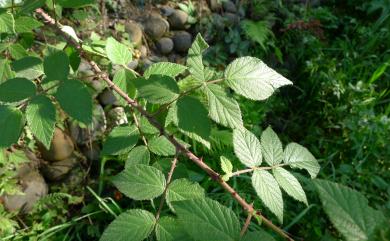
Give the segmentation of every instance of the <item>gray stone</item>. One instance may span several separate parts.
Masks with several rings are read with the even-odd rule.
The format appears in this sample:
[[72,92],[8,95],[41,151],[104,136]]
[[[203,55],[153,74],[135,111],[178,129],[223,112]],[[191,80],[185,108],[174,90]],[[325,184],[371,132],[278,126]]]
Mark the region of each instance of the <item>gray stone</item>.
[[143,45],[139,47],[140,55],[141,53],[141,58],[146,58],[148,54],[148,51],[146,46]]
[[65,132],[58,128],[55,128],[50,148],[48,151],[41,143],[38,142],[38,148],[43,158],[44,159],[48,161],[54,162],[63,160],[67,158],[73,153],[74,149],[74,144],[72,140]]
[[172,51],[174,47],[174,43],[173,43],[172,39],[164,37],[165,38],[161,38],[156,44],[157,47],[160,53],[164,54],[168,54]]
[[169,23],[164,19],[160,16],[156,15],[149,15],[149,16],[145,22],[144,24],[145,32],[153,39],[158,39],[162,37],[165,33],[169,31]]
[[235,4],[231,1],[224,1],[223,3],[223,7],[226,12],[235,13],[237,12],[237,8]]
[[192,41],[192,35],[189,33],[185,31],[179,31],[174,34],[173,39],[174,45],[174,49],[179,52],[187,52],[190,47],[191,47]]
[[124,109],[123,107],[115,107],[107,112],[107,125],[109,129],[111,129],[117,126],[125,124],[128,124],[128,120]]
[[175,9],[168,6],[163,6],[160,8],[162,15],[167,17],[173,14],[175,10]]
[[127,64],[127,67],[134,70],[135,69],[138,67],[139,61],[136,59],[133,60]]
[[185,29],[188,18],[188,14],[185,12],[181,10],[175,10],[168,18],[169,23],[171,28],[173,29],[180,30]]
[[61,161],[52,163],[46,165],[42,168],[42,172],[45,177],[46,178],[51,181],[58,181],[64,178],[72,169],[77,163],[78,161],[77,157],[73,156]]
[[117,99],[113,93],[110,89],[106,88],[103,92],[99,94],[98,98],[101,104],[101,105],[105,106],[112,105],[117,105],[119,104]]
[[125,24],[125,28],[126,32],[130,35],[130,38],[133,44],[137,46],[141,44],[142,42],[142,38],[143,34],[142,30],[139,25],[135,22],[134,21],[130,21]]
[[209,3],[210,9],[213,11],[219,11],[222,7],[221,0],[210,0]]
[[44,179],[37,170],[33,170],[28,173],[24,176],[19,178],[19,182],[21,186],[21,190],[24,194],[10,195],[5,195],[3,198],[5,208],[9,211],[18,211],[18,210],[22,213],[26,213],[32,210],[33,207],[37,201],[48,193],[48,187]]

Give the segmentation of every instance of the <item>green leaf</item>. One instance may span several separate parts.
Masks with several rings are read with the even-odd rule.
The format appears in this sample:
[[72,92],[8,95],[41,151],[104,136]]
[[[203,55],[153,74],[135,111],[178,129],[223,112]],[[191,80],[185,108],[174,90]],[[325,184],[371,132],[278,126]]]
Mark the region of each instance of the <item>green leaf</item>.
[[[136,77],[133,73],[128,70],[124,69],[119,69],[115,74],[113,78],[113,81],[118,87],[132,98],[134,98],[136,93],[136,92],[135,88],[132,82]],[[121,105],[127,105],[127,103],[118,93],[114,92],[114,94]]]
[[225,90],[219,86],[214,84],[210,84],[205,88],[206,92],[208,101],[209,113],[210,117],[216,122],[227,127],[234,128],[240,128],[243,124],[241,115],[241,111],[239,105],[236,100],[229,96],[227,94]]
[[57,51],[53,53],[52,53],[44,58],[44,71],[47,77],[47,80],[67,80],[69,73],[70,69],[69,64],[69,59],[67,55],[62,51]]
[[27,14],[25,13],[30,13],[36,9],[41,7],[45,4],[46,0],[31,0],[27,1],[24,1],[24,3],[20,11],[22,13]]
[[140,119],[140,128],[142,133],[147,134],[158,134],[160,131],[155,127],[151,124],[149,122],[146,117],[141,116]]
[[152,75],[163,75],[168,76],[172,78],[174,78],[178,75],[185,71],[188,67],[179,64],[167,62],[158,62],[160,63],[155,63],[149,66],[144,73],[143,77],[148,78]]
[[105,48],[107,56],[109,59],[113,64],[124,65],[128,64],[132,59],[132,54],[127,46],[115,40],[115,39],[111,37],[107,39],[106,48]]
[[171,217],[165,216],[166,217],[161,217],[157,224],[156,225],[156,237],[158,241],[181,241],[185,240],[188,241],[193,240],[188,237],[188,235],[185,231],[183,226],[181,225],[177,219]]
[[197,99],[193,97],[188,96],[184,96],[177,101],[175,111],[176,109],[176,118],[173,119],[174,124],[178,126],[184,133],[194,134],[204,140],[208,141],[210,136],[211,130],[211,124],[208,118],[208,114],[206,109],[201,102]]
[[307,205],[308,205],[307,199],[304,191],[298,180],[289,172],[283,168],[279,167],[273,169],[273,174],[278,183],[283,190],[289,195],[295,199],[302,202]]
[[42,62],[39,58],[31,56],[29,56],[13,61],[11,67],[12,65],[12,69],[16,72],[16,76],[20,78],[26,78],[30,80],[33,80],[39,77],[44,74]]
[[197,183],[195,183],[183,178],[184,179],[177,179],[172,182],[169,186],[166,197],[167,204],[168,204],[172,211],[174,211],[174,209],[171,202],[203,198],[205,197],[205,193],[203,188]]
[[8,47],[8,50],[12,58],[17,60],[24,57],[28,56],[27,50],[20,44],[16,43],[15,43]]
[[44,25],[43,24],[35,19],[31,17],[25,16],[19,16],[15,21],[15,31],[18,33],[27,33],[31,32],[35,29],[40,27]]
[[347,241],[357,241],[374,240],[372,236],[378,227],[385,219],[382,213],[372,208],[368,205],[368,201],[361,193],[342,185],[328,181],[322,180],[313,181],[318,192],[324,209],[326,213],[336,229],[344,236]]
[[31,97],[35,95],[36,91],[36,87],[34,83],[31,81],[27,79],[23,78],[15,78],[6,81],[1,84],[0,85],[0,101],[5,102],[15,102],[23,100]]
[[179,95],[179,88],[176,82],[172,77],[161,75],[151,75],[148,79],[138,78],[135,83],[137,88],[139,92],[139,96],[144,98],[151,103],[156,104],[165,104],[170,102],[176,99]]
[[179,218],[180,223],[183,225],[187,232],[193,239],[198,240],[228,241],[235,241],[239,240],[240,226],[238,219],[232,210],[211,199],[196,199],[177,202],[173,204]]
[[0,105],[0,148],[7,148],[18,141],[19,138],[23,127],[25,123],[22,112],[14,107]]
[[64,50],[67,55],[69,59],[70,65],[72,68],[74,72],[76,72],[80,66],[81,60],[79,53],[74,46],[67,46]]
[[272,166],[277,165],[281,163],[283,159],[283,149],[282,144],[276,133],[273,131],[271,127],[269,127],[262,133],[261,138],[261,148],[264,158],[268,165]]
[[150,235],[153,230],[156,221],[154,216],[149,212],[145,210],[137,209],[132,209],[123,213],[116,218],[106,229],[100,239],[100,241],[141,241],[145,239]]
[[224,156],[220,156],[221,165],[221,169],[225,172],[224,173],[228,174],[232,173],[233,169],[233,165],[232,165],[231,161]]
[[269,67],[259,59],[252,57],[242,57],[233,61],[226,69],[224,75],[227,81],[227,85],[231,88],[237,93],[247,98],[255,100],[264,100],[271,96],[276,89],[282,86],[291,84],[293,83]]
[[8,79],[13,78],[15,77],[14,73],[11,69],[9,63],[9,61],[5,59],[1,59],[0,57],[0,84],[4,82],[4,81]]
[[270,209],[277,217],[282,224],[283,222],[283,202],[282,195],[281,191],[277,182],[271,174],[264,170],[254,170],[252,178],[252,184],[257,194],[260,198],[266,207]]
[[62,109],[70,116],[76,120],[81,122],[87,125],[92,122],[92,97],[87,88],[81,81],[75,80],[68,80],[63,82],[62,82],[57,91],[55,96],[59,103]]
[[137,164],[143,164],[148,165],[150,161],[150,153],[146,146],[137,146],[131,150],[128,156],[125,164],[125,168],[127,168],[132,165]]
[[267,43],[271,42],[270,38],[274,37],[272,30],[269,25],[269,21],[265,20],[256,22],[249,20],[245,20],[241,22],[241,23],[242,28],[245,32],[249,39],[258,43],[264,51],[267,51]]
[[163,136],[159,136],[152,139],[149,143],[149,148],[151,152],[157,155],[164,156],[170,156],[175,155],[176,151],[176,149],[174,145],[170,142]]
[[198,34],[195,39],[195,40],[192,45],[188,52],[187,63],[190,72],[194,77],[196,79],[203,82],[207,80],[205,70],[205,68],[203,64],[202,55],[205,50],[209,47],[207,43],[205,41],[200,34]]
[[161,195],[164,191],[166,185],[166,181],[163,173],[159,170],[157,168],[146,165],[140,164],[135,164],[127,168],[112,179],[113,182],[120,192],[124,193],[126,196],[135,200],[147,200],[155,198]]
[[26,115],[27,123],[31,131],[36,138],[45,146],[47,150],[49,150],[54,131],[55,124],[56,120],[56,111],[55,107],[49,98],[45,96],[41,95],[36,97],[31,101],[27,107],[26,111]]
[[320,167],[317,161],[313,155],[304,147],[296,143],[291,143],[286,146],[286,147],[284,151],[284,162],[290,166],[290,167],[295,168],[304,169],[308,171],[311,177],[311,178],[315,178],[317,175],[320,169]]
[[263,230],[259,230],[261,231],[248,232],[244,237],[242,240],[243,241],[276,241],[272,236]]
[[127,153],[132,150],[132,149],[136,144],[138,142],[139,136],[138,129],[134,126],[119,126],[115,128],[114,128],[108,136],[103,145],[102,154],[103,155],[118,155]]
[[259,166],[262,162],[262,158],[260,142],[254,134],[244,128],[239,129],[234,129],[233,134],[233,143],[234,151],[236,155],[243,164],[249,167]]
[[0,14],[0,33],[14,33],[15,31],[15,23],[13,15],[10,13],[4,12]]
[[77,8],[82,7],[88,5],[94,4],[97,1],[95,0],[58,0],[55,2],[65,8]]

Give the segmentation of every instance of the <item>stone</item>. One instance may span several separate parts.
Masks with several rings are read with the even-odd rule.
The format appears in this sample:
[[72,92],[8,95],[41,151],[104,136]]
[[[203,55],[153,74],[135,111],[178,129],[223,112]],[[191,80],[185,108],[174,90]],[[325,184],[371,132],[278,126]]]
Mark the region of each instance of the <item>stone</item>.
[[73,167],[77,164],[78,160],[76,156],[72,156],[62,161],[51,163],[47,165],[46,165],[42,168],[42,172],[45,177],[46,178],[51,181],[58,181],[62,179],[71,171]]
[[153,60],[152,62],[149,58],[145,58],[143,61],[142,66],[143,64],[143,70],[146,70],[149,66],[153,64]]
[[19,179],[20,187],[21,185],[21,190],[24,194],[9,195],[5,195],[3,198],[4,205],[6,209],[11,212],[19,210],[22,213],[27,213],[31,211],[37,201],[48,193],[48,187],[44,179],[38,171],[33,170],[28,173]]
[[209,3],[210,9],[213,11],[219,11],[222,7],[221,0],[210,0]]
[[141,54],[141,58],[146,58],[148,54],[148,51],[146,46],[143,45],[139,47],[139,50]]
[[225,13],[224,13],[223,17],[225,18],[227,26],[228,25],[235,25],[239,24],[240,20],[239,16],[233,13],[227,12]]
[[191,47],[192,41],[192,35],[189,33],[185,31],[179,31],[174,34],[173,39],[174,45],[174,49],[179,52],[187,52],[190,47]]
[[162,14],[162,15],[167,17],[171,15],[175,12],[175,9],[168,6],[162,6],[160,9],[160,10]]
[[185,12],[181,10],[176,10],[168,17],[168,21],[169,23],[171,28],[174,29],[178,30],[182,30],[186,28],[186,24],[188,19],[188,14]]
[[138,67],[139,61],[136,59],[133,60],[127,64],[127,66],[129,69],[133,69],[133,70],[137,68]]
[[100,155],[101,149],[97,142],[93,142],[92,145],[86,145],[81,148],[82,153],[88,160],[93,161],[99,161],[100,159]]
[[148,19],[146,20],[144,24],[145,32],[153,39],[158,39],[162,37],[165,33],[169,31],[169,24],[165,19],[160,16],[156,15],[149,15]]
[[107,112],[107,125],[109,129],[111,129],[117,126],[125,124],[128,124],[128,120],[124,109],[123,107],[115,107]]
[[73,153],[74,149],[74,144],[72,140],[65,132],[58,128],[55,128],[53,137],[50,148],[48,151],[41,143],[38,143],[38,149],[40,152],[43,158],[44,159],[48,161],[54,162],[63,160],[69,157]]
[[227,0],[229,1],[224,1],[223,3],[223,7],[226,12],[235,13],[237,12],[237,8],[235,4],[231,1]]
[[98,97],[99,100],[101,105],[105,106],[112,105],[118,105],[119,103],[117,99],[113,93],[110,89],[107,88],[101,92]]
[[128,33],[133,44],[136,46],[140,45],[142,42],[143,33],[141,28],[136,22],[132,21],[125,23],[125,31]]
[[161,38],[156,44],[156,45],[158,49],[161,54],[168,54],[172,51],[174,47],[174,43],[173,43],[172,39],[165,37],[163,38]]

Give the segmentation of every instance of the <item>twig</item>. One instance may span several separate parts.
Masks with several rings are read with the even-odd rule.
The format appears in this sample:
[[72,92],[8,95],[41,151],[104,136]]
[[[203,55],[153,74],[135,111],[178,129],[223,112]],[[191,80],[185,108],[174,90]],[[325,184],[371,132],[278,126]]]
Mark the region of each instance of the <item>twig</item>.
[[177,165],[178,159],[178,154],[177,152],[173,160],[172,161],[171,167],[166,180],[166,186],[162,195],[162,197],[160,203],[159,208],[157,212],[155,218],[156,216],[156,222],[158,222],[166,198],[166,194],[169,186],[171,182],[172,177],[175,169]]
[[[176,148],[176,150],[185,155],[204,171],[215,181],[219,183],[227,192],[231,194],[234,199],[249,213],[253,213],[255,211],[253,207],[242,198],[229,184],[224,181],[220,175],[212,169],[200,158],[194,154],[167,132],[161,124],[135,100],[131,99],[128,95],[112,82],[106,73],[102,72],[98,65],[94,61],[90,60],[83,50],[80,44],[76,42],[71,38],[61,31],[58,32],[79,51],[80,56],[85,58],[96,74],[100,74],[101,78],[118,94],[132,107],[138,111],[143,116],[154,126],[159,130],[161,135],[165,136]],[[264,223],[270,228],[288,240],[292,241],[293,239],[280,228],[275,225],[258,211],[256,211],[256,215],[263,219]],[[39,7],[36,11],[46,22],[48,24],[54,27],[58,30],[54,20]]]
[[259,167],[254,167],[246,169],[241,170],[231,173],[229,177],[237,176],[245,173],[252,172],[256,170],[271,170],[278,167],[286,166],[288,164],[282,163],[284,164],[278,164],[273,166]]
[[[243,237],[248,228],[250,223],[253,216],[253,213],[248,213],[248,215],[243,227],[240,233],[240,237]],[[253,205],[252,203],[251,205]]]
[[133,110],[131,108],[132,117],[137,128],[144,143],[147,148],[148,146],[148,144],[144,134],[143,133],[141,129],[141,127],[137,117]]

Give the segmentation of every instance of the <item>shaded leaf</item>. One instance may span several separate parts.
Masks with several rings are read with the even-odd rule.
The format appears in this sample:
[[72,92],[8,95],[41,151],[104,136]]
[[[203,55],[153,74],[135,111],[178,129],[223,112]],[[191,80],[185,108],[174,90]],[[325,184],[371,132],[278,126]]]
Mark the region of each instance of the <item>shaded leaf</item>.
[[180,224],[178,220],[172,217],[171,217],[165,216],[167,217],[161,217],[156,226],[156,237],[158,241],[181,241],[185,240],[188,241],[192,240],[185,231],[183,226],[181,225]]
[[0,105],[0,148],[6,148],[17,142],[20,136],[23,127],[25,123],[22,112],[18,109],[8,106],[6,106]]
[[62,51],[57,51],[53,53],[52,53],[44,58],[44,71],[48,80],[67,80],[67,78],[69,74],[70,69],[69,64],[69,59],[67,55]]
[[31,97],[35,95],[36,91],[36,87],[34,83],[31,81],[27,79],[23,78],[13,78],[15,79],[10,79],[0,84],[0,101],[5,102],[15,102],[23,100]]
[[108,136],[103,145],[102,153],[100,154],[105,155],[118,155],[128,153],[135,146],[138,141],[139,137],[138,129],[134,126],[119,126],[115,128],[114,128]]

